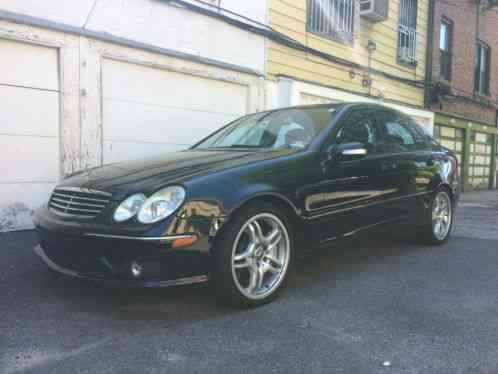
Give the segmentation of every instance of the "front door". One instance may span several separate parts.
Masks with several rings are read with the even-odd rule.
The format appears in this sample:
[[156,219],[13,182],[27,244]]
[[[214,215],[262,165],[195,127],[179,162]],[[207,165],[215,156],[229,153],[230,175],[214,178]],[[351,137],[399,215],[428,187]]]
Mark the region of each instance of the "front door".
[[[334,132],[329,143],[325,144],[322,164],[323,180],[319,183],[312,186],[306,193],[305,208],[312,226],[316,238],[323,242],[344,235],[354,232],[363,227],[371,225],[383,220],[383,215],[381,207],[374,209],[367,208],[384,199],[385,195],[391,192],[392,186],[386,185],[386,181],[380,173],[380,165],[377,160],[377,143],[379,135],[375,120],[374,112],[370,109],[361,109],[347,114],[344,120],[338,126],[338,130]],[[349,143],[362,143],[367,151],[367,155],[359,159],[342,159],[335,157],[328,159],[327,155],[334,154],[334,150],[340,146]]]

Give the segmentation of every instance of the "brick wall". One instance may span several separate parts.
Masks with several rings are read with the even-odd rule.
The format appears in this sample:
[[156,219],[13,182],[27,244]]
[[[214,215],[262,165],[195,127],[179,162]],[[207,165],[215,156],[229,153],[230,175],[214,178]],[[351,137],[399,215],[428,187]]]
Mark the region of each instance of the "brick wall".
[[[443,99],[441,104],[433,104],[431,109],[448,113],[453,113],[463,117],[478,121],[496,125],[496,107],[498,103],[498,7],[486,11],[483,5],[478,13],[475,0],[436,0],[435,11],[433,69],[432,81],[440,81],[440,56],[439,43],[441,19],[445,16],[454,23],[453,36],[452,78],[449,83],[455,91],[459,92],[468,98],[460,98]],[[479,17],[479,39],[488,44],[491,48],[490,96],[482,98],[474,94],[474,78],[476,55],[477,13]],[[492,101],[494,105],[483,104],[486,101]],[[486,1],[481,0],[481,4]]]

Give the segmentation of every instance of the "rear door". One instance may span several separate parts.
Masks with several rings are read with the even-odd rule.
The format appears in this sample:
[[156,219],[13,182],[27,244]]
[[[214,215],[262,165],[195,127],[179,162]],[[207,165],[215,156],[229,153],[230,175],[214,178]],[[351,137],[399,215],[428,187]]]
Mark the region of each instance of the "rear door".
[[380,141],[378,146],[379,160],[381,172],[385,181],[395,189],[384,204],[385,212],[389,218],[396,220],[414,217],[417,211],[419,196],[427,190],[432,178],[433,172],[431,168],[434,164],[431,153],[427,148],[425,137],[414,129],[409,118],[400,113],[389,110],[384,110],[377,113],[380,136]]

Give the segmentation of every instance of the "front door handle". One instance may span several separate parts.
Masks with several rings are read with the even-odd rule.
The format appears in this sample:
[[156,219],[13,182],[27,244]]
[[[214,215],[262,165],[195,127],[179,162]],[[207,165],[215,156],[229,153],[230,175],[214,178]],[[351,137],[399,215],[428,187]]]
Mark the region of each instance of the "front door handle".
[[398,168],[398,164],[395,162],[385,162],[381,164],[381,171],[385,172],[397,169]]

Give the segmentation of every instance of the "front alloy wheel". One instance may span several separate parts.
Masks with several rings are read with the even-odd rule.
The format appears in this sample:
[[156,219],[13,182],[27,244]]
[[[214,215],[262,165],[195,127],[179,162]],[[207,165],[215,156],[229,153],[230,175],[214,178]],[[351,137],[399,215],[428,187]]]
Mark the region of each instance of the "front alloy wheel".
[[250,218],[241,228],[234,242],[232,253],[232,273],[236,286],[245,297],[256,300],[264,298],[276,290],[279,286],[286,272],[289,263],[290,243],[289,236],[283,222],[276,216],[269,213],[262,213]]
[[288,218],[279,208],[268,202],[261,202],[247,207],[236,214],[215,244],[215,264],[212,277],[217,295],[224,301],[236,306],[256,306],[270,301],[283,286],[290,266],[293,243],[292,230],[289,230],[290,222]]

